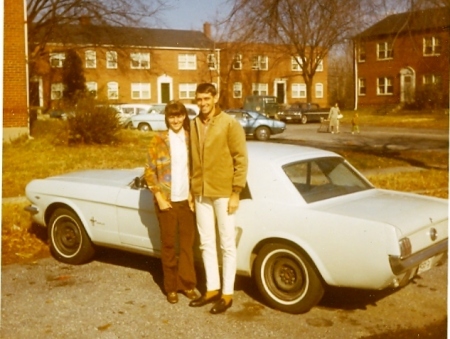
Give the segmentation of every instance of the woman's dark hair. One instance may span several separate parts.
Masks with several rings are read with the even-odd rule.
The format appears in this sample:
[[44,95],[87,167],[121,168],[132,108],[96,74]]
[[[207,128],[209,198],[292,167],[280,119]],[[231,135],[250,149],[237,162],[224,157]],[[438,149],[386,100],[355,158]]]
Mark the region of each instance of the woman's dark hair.
[[180,102],[176,100],[171,100],[166,106],[164,111],[165,115],[165,120],[166,126],[169,130],[170,127],[168,119],[168,116],[173,115],[184,115],[185,117],[184,121],[183,122],[183,126],[184,130],[189,131],[190,123],[190,121],[186,107]]

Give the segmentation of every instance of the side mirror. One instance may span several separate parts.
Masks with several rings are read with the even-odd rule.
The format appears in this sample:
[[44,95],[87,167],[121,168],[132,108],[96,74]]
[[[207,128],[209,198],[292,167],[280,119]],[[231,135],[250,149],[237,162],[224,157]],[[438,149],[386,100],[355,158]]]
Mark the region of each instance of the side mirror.
[[137,188],[141,188],[141,181],[140,177],[135,177],[134,182],[134,186]]

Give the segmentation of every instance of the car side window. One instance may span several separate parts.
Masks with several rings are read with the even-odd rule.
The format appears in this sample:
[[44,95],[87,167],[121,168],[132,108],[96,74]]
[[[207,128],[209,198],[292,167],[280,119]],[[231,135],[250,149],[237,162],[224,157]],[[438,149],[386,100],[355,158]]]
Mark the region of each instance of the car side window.
[[123,108],[123,113],[126,114],[130,114],[130,115],[134,114],[134,109],[131,107],[125,107],[127,108]]
[[251,193],[249,187],[247,182],[243,190],[241,191],[240,196],[240,200],[248,199],[252,199]]
[[234,118],[239,120],[243,118],[243,114],[242,112],[232,111],[230,112],[228,112],[228,114],[234,117]]
[[145,114],[146,113],[146,109],[142,108],[137,108],[137,114]]
[[283,169],[287,176],[306,202],[310,203],[367,189],[372,188],[369,184],[346,164],[343,159],[334,157],[322,158],[285,165]]

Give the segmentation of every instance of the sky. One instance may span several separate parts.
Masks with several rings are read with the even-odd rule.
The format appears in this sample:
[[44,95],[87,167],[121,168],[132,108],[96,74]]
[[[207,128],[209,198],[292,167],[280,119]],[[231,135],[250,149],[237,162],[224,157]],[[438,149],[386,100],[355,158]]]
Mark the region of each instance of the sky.
[[224,4],[227,0],[172,0],[173,6],[175,8],[165,11],[160,20],[164,21],[166,28],[170,29],[203,30],[203,25],[205,21],[213,22],[218,15],[224,15],[228,14],[228,9]]

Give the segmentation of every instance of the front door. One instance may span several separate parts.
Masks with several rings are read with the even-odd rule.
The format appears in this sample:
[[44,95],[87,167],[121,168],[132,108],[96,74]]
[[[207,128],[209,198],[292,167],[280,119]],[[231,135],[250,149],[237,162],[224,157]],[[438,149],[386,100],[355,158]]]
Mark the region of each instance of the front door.
[[401,79],[401,95],[400,100],[402,103],[406,103],[408,104],[414,102],[415,92],[415,74],[413,70],[409,68],[405,68],[400,71]]
[[284,98],[285,94],[284,83],[278,83],[277,86],[277,103],[281,104],[284,103]]
[[275,79],[274,84],[274,95],[276,96],[277,104],[284,104],[286,101],[286,80],[284,79]]
[[170,100],[170,84],[168,83],[161,83],[161,102],[164,103],[168,103]]

